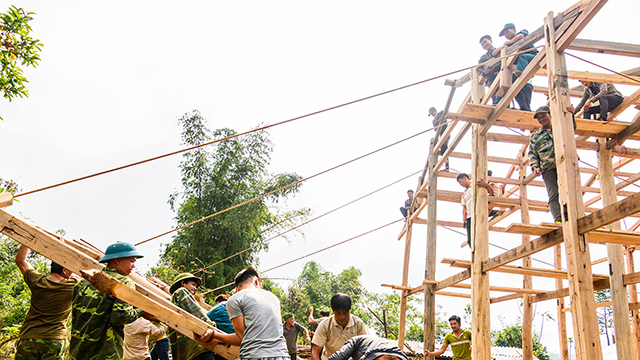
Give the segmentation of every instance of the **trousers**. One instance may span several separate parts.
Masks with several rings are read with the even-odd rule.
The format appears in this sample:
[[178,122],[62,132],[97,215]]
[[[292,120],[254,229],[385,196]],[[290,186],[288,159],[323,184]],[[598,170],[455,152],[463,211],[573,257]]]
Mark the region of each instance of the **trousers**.
[[562,222],[561,211],[559,200],[557,169],[553,168],[554,169],[548,169],[543,172],[542,175],[549,198],[548,203],[551,213],[553,217],[555,222]]

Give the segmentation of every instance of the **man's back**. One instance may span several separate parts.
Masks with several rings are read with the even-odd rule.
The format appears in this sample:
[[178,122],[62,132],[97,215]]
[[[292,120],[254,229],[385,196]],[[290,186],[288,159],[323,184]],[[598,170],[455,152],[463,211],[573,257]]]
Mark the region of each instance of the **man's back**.
[[228,299],[226,306],[229,316],[232,320],[237,317],[242,316],[244,317],[245,328],[240,349],[240,358],[245,359],[255,359],[267,357],[288,357],[289,355],[282,331],[282,327],[279,301],[276,296],[266,290],[255,288],[250,288],[239,291]]
[[73,293],[73,289],[77,281],[72,279],[64,279],[59,282],[55,282],[49,277],[39,273],[32,268],[24,272],[24,279],[32,293],[30,306],[20,331],[19,337],[22,339],[67,339],[67,329],[66,324],[68,316],[71,310],[71,304]]
[[329,360],[347,360],[351,357],[355,360],[374,360],[383,355],[386,355],[398,358],[401,360],[408,360],[405,354],[397,346],[397,342],[375,336],[365,335],[360,335],[349,339],[341,349],[330,357]]

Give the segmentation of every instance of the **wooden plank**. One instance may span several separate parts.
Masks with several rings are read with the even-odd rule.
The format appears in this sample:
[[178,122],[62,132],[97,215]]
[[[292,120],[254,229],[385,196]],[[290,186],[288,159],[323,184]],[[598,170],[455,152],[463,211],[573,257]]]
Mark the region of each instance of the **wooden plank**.
[[630,285],[640,283],[640,272],[633,272],[635,273],[625,274],[622,277],[623,281],[622,282],[626,287],[626,285]]
[[[568,340],[566,324],[566,314],[564,311],[565,305],[565,301],[564,297],[559,297],[556,304],[559,341],[561,360],[569,360],[568,349]],[[560,271],[562,267],[561,245],[559,244],[554,247],[554,269]],[[556,279],[556,291],[563,289],[563,279]],[[531,298],[530,298],[528,303],[532,303]]]
[[579,233],[583,234],[614,222],[626,217],[640,212],[640,192],[624,199],[614,204],[607,206],[600,210],[594,212],[589,215],[579,218],[577,222]]
[[7,192],[1,192],[0,195],[0,208],[2,208],[10,206],[13,204],[13,196],[11,193]]
[[519,299],[523,297],[523,294],[510,294],[512,295],[508,295],[496,298],[491,298],[490,301],[491,304],[497,303],[501,302],[515,299]]
[[[62,242],[57,238],[21,219],[12,215],[0,208],[0,232],[77,274],[82,270],[101,270],[104,266],[92,257],[69,245],[68,241]],[[134,272],[130,276],[136,283],[136,290],[152,300],[161,304],[167,309],[174,311],[180,309],[162,297],[158,297],[151,284],[142,284]],[[225,345],[212,345],[211,350],[230,360],[236,359],[239,353],[239,347],[235,346],[229,348]],[[193,339],[193,332],[187,330],[182,326],[172,323],[166,324],[189,338]],[[151,313],[161,318],[161,314]],[[137,306],[134,302],[132,305]]]
[[[550,278],[568,279],[568,272],[566,271],[548,269],[527,267],[508,265],[503,265],[490,271],[520,275],[527,275]],[[471,262],[467,260],[453,259],[446,258],[441,261],[444,263],[450,263],[450,266],[455,267],[468,268],[471,266]],[[608,279],[608,275],[593,274],[594,279]]]
[[[487,158],[489,162],[503,163],[510,164],[519,165],[520,161],[519,160],[501,157],[493,156],[488,156]],[[467,153],[458,152],[454,152],[449,156],[454,158],[471,159],[471,154]],[[439,175],[442,172],[438,172]]]
[[466,294],[452,292],[438,291],[434,293],[437,295],[453,297],[458,297],[470,299],[472,295]]
[[[558,36],[556,39],[555,24],[551,14],[545,20],[545,29],[550,29],[550,31],[545,31],[547,37],[553,37],[554,41],[554,50],[558,53],[563,53],[566,48],[574,41],[582,30],[607,2],[607,0],[591,0],[584,9],[580,13],[577,18],[571,25],[566,32],[562,33],[558,32]],[[601,353],[598,358],[602,358]],[[550,33],[554,35],[549,36]],[[549,65],[549,60],[547,64]]]
[[640,45],[605,41],[578,39],[574,39],[568,47],[568,49],[590,52],[636,57],[640,57]]
[[558,229],[556,226],[552,227],[541,225],[523,224],[513,223],[508,226],[506,232],[511,233],[531,235],[541,236],[549,233]]
[[[633,329],[633,337],[632,346],[634,350],[637,359],[640,352],[640,314],[638,309],[631,309],[631,321]],[[627,270],[630,274],[635,272],[635,265],[633,253],[634,251],[634,247],[628,246],[626,248],[626,254]],[[638,303],[638,299],[637,286],[634,284],[628,284],[629,296],[630,302],[634,303]]]
[[[197,334],[202,335],[209,329],[214,329],[214,327],[202,321],[191,314],[181,309],[179,312],[172,309],[168,309],[164,306],[150,299],[105,273],[96,269],[80,270],[80,272],[85,279],[93,284],[96,289],[102,292],[108,293],[117,298],[128,303],[133,304],[138,308],[153,315],[162,322],[168,324],[174,324],[182,328]],[[239,358],[239,348],[221,344],[215,341],[207,343],[199,343],[203,346],[211,350],[215,349],[216,353],[223,356],[227,359],[233,360]]]
[[[635,103],[639,98],[640,100],[640,89],[638,89],[632,94],[624,98],[623,102],[618,106],[611,111],[608,116],[608,119],[614,119],[620,114]],[[636,84],[640,86],[640,83]]]

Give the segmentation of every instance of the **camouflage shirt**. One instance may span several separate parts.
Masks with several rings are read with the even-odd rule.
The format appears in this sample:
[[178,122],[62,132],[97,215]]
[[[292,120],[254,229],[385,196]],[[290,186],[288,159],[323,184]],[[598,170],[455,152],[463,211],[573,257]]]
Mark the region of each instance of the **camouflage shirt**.
[[530,136],[530,144],[528,154],[530,165],[534,171],[537,167],[542,171],[556,168],[556,163],[553,136],[551,129],[547,130],[542,128]]
[[[171,328],[167,334],[169,336],[171,344],[171,351],[173,359],[189,360],[203,353],[209,352],[209,350],[203,347],[194,341],[185,336],[178,333]],[[181,287],[174,292],[171,299],[174,304],[198,318],[210,324],[215,325],[215,323],[209,320],[204,309],[200,306],[189,290],[183,287]]]
[[[90,360],[114,360],[123,358],[124,334],[124,325],[133,322],[142,315],[142,311],[125,302],[118,299],[109,294],[100,292],[90,283],[85,279],[74,286],[72,306],[72,319],[70,349],[70,359],[75,360],[85,359]],[[131,279],[112,268],[105,267],[102,271],[133,289],[135,285]]]

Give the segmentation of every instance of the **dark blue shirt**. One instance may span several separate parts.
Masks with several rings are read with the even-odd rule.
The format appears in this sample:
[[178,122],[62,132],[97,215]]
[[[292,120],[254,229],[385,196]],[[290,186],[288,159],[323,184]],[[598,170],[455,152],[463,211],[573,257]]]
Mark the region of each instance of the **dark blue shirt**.
[[226,307],[226,300],[217,304],[206,314],[208,318],[215,322],[218,328],[226,333],[231,334],[235,333],[233,326],[228,314]]

